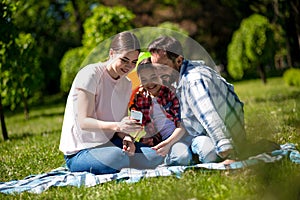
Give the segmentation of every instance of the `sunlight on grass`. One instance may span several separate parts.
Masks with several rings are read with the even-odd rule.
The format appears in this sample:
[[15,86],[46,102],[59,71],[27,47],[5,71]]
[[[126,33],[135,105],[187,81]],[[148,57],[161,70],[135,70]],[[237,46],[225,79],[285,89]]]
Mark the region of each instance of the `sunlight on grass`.
[[245,120],[247,133],[255,140],[265,138],[275,141],[279,143],[284,143],[288,142],[299,143],[300,121],[299,117],[300,113],[300,89],[295,87],[288,87],[281,78],[274,78],[269,80],[268,85],[263,85],[259,80],[242,82],[235,85],[235,88],[241,99],[245,104],[244,111],[245,109]]

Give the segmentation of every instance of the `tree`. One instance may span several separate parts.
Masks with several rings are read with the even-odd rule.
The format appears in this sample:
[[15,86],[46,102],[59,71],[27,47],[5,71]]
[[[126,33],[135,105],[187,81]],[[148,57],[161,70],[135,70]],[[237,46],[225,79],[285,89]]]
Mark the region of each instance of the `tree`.
[[265,66],[268,65],[274,66],[275,46],[274,35],[272,27],[267,18],[258,14],[254,14],[248,18],[243,20],[241,24],[239,29],[233,34],[232,40],[228,48],[228,71],[231,76],[235,79],[241,79],[244,75],[245,72],[254,71],[252,70],[257,69],[263,82],[266,83],[266,77]]
[[61,74],[60,80],[61,84],[60,83],[60,88],[63,93],[66,94],[69,92],[72,82],[78,71],[82,65],[82,61],[83,61],[86,55],[86,51],[84,47],[76,47],[78,48],[74,48],[66,52],[63,57],[60,64]]
[[122,31],[127,30],[133,28],[133,24],[132,21],[135,15],[125,7],[121,6],[108,7],[100,5],[94,8],[92,12],[92,16],[86,19],[83,26],[84,28],[84,33],[82,42],[83,46],[88,47],[86,48],[92,49],[98,45],[102,41]]
[[53,0],[10,0],[16,5],[17,9],[13,16],[15,26],[21,31],[27,33],[31,33],[35,40],[38,48],[38,52],[40,59],[40,67],[44,76],[44,86],[43,91],[44,95],[54,94],[59,92],[60,86],[60,82],[58,78],[61,74],[59,67],[59,64],[65,52],[71,48],[77,47],[81,45],[82,29],[82,23],[86,17],[88,17],[91,13],[90,8],[91,4],[95,2],[95,0],[87,0],[83,1],[75,0],[61,0],[57,1]]
[[[83,25],[84,29],[84,33],[82,42],[83,46],[72,49],[66,52],[60,64],[61,73],[61,90],[65,93],[69,91],[73,80],[76,74],[80,68],[87,64],[100,61],[106,59],[108,55],[108,51],[103,51],[103,49],[109,50],[110,41],[104,42],[103,41],[122,31],[128,30],[133,27],[132,20],[134,16],[131,11],[128,10],[124,7],[119,6],[111,7],[106,7],[101,5],[94,8],[92,12],[92,16],[86,19]],[[99,47],[98,45],[102,42],[102,43]],[[105,46],[106,44],[106,48],[102,48]]]
[[13,105],[13,110],[17,106],[18,102],[23,104],[25,119],[29,119],[29,107],[28,102],[32,97],[36,96],[40,97],[39,91],[43,86],[43,74],[40,68],[39,55],[36,48],[35,41],[31,34],[19,33],[18,37],[15,39],[18,50],[18,55],[16,55],[16,62],[10,67],[11,73],[10,77],[11,77],[12,84],[6,94],[12,94],[12,101],[10,102],[11,108]]
[[[131,1],[125,0],[119,0],[118,4],[125,5],[128,9],[132,10],[137,17],[133,20],[136,27],[157,26],[162,23],[167,22],[178,24],[183,29],[188,32],[188,35],[202,45],[205,49],[218,64],[227,64],[226,50],[233,32],[237,29],[242,19],[249,16],[253,11],[248,7],[251,1],[257,1],[255,0],[246,0],[242,1],[238,0],[213,0],[209,1],[201,0],[186,0],[182,1],[174,0],[150,0],[152,1],[138,0]],[[117,1],[106,0],[102,0],[104,5],[112,5]]]
[[2,101],[3,96],[2,91],[6,86],[6,81],[7,73],[6,69],[10,66],[9,65],[10,58],[12,58],[15,50],[14,39],[16,37],[14,24],[12,22],[11,18],[13,13],[15,9],[15,7],[7,1],[5,0],[0,2],[0,23],[1,27],[0,32],[0,57],[1,60],[0,65],[0,108],[1,128],[4,141],[8,139],[7,127],[6,129],[4,111],[4,107]]
[[35,48],[35,42],[31,34],[20,33],[10,40],[12,44],[6,49],[8,53],[2,56],[3,60],[3,65],[1,77],[2,81],[1,94],[3,106],[9,106],[12,111],[21,104],[23,104],[25,120],[29,118],[29,109],[28,102],[33,96],[38,94],[38,92],[42,85],[43,75],[39,67],[39,60],[38,55]]
[[6,2],[2,2],[1,9],[1,30],[0,53],[1,57],[0,72],[0,98],[1,96],[0,106],[2,130],[4,139],[8,139],[8,137],[4,117],[4,108],[9,106],[12,110],[22,103],[24,108],[25,119],[28,119],[29,115],[28,100],[36,94],[42,84],[42,74],[40,69],[38,60],[39,60],[38,54],[36,51],[34,38],[29,34],[23,33],[18,30],[14,24],[13,13],[17,7],[5,1]]
[[[300,36],[300,0],[263,0],[265,1],[257,0],[246,0],[242,1],[234,0],[224,0],[222,1],[234,8],[234,12],[245,12],[245,9],[249,11],[250,10],[252,14],[256,13],[264,16],[269,19],[270,22],[276,26],[277,26],[280,31],[283,30],[284,41],[283,45],[286,52],[283,58],[279,58],[283,66],[280,66],[281,68],[286,67],[286,62],[289,67],[296,66],[300,66],[300,56],[299,58],[300,50],[300,44],[299,40]],[[245,17],[246,15],[242,15]]]
[[281,1],[277,0],[273,0],[273,4],[274,14],[273,21],[281,25],[281,26],[285,31],[286,46],[285,46],[287,50],[287,62],[289,66],[290,67],[294,67],[298,66],[300,67],[300,35],[300,1],[298,0]]

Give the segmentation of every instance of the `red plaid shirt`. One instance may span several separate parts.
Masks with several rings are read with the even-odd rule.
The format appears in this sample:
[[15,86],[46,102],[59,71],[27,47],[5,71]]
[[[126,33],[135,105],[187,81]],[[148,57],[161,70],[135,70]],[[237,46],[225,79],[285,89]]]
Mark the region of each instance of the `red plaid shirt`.
[[[130,110],[134,110],[141,111],[143,114],[143,118],[142,123],[145,127],[145,130],[148,135],[153,135],[157,134],[157,131],[154,125],[154,123],[151,116],[152,116],[153,112],[153,105],[151,96],[149,92],[141,86],[139,86],[133,93],[132,101],[130,103],[129,108]],[[180,121],[180,109],[179,102],[174,92],[162,85],[157,96],[157,101],[159,105],[163,108],[163,111],[167,118],[168,118],[173,121],[176,127]]]

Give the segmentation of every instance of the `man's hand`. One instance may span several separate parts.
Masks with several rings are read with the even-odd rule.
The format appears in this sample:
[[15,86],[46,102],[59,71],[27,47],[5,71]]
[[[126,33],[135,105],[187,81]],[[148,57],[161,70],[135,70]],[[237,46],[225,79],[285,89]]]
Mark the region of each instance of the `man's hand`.
[[235,160],[227,159],[221,162],[221,163],[225,165],[228,165],[234,162],[237,162]]
[[234,156],[233,158],[234,152],[234,150],[233,149],[229,149],[223,152],[220,152],[219,155],[222,159],[231,159],[231,160],[236,158]]
[[135,152],[135,148],[136,150],[133,139],[129,136],[125,136],[123,139],[123,151],[128,153],[129,156],[133,156]]

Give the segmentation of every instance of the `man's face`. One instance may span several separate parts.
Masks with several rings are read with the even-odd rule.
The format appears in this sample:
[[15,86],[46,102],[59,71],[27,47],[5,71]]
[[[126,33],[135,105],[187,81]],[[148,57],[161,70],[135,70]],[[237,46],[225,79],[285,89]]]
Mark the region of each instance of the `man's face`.
[[156,73],[157,75],[160,79],[163,85],[170,87],[172,83],[173,83],[177,80],[178,76],[174,76],[174,75],[179,73],[178,72],[172,68],[167,65],[160,64],[156,64]]
[[176,69],[176,67],[172,60],[167,57],[166,52],[162,51],[163,50],[159,50],[155,52],[151,52],[151,61],[152,63],[156,63],[169,66],[171,68]]
[[167,57],[166,53],[165,53],[162,51],[157,51],[159,52],[155,52],[151,53],[151,62],[156,64],[156,71],[157,75],[160,79],[163,84],[164,85],[170,88],[172,88],[172,84],[178,80],[179,74],[173,61]]

